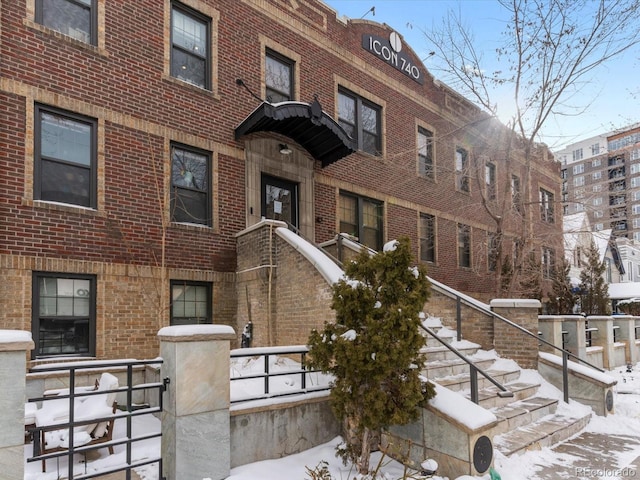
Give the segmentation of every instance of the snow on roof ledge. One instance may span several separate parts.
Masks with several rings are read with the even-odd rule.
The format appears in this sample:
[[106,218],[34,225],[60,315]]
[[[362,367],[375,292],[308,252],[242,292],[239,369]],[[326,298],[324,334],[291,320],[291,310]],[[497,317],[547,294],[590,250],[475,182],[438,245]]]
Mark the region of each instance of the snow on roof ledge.
[[339,267],[326,255],[316,247],[291,231],[287,228],[281,227],[276,228],[276,234],[285,240],[294,248],[300,252],[308,261],[312,263],[327,282],[331,285],[337,283],[340,279],[344,277],[344,271]]

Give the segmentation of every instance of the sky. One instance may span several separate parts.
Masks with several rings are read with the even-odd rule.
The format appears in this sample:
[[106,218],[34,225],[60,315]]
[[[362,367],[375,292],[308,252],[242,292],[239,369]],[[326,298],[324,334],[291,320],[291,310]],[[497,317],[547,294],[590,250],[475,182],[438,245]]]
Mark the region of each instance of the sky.
[[[422,60],[426,68],[438,79],[434,61],[427,56],[433,50],[422,33],[440,24],[449,9],[460,12],[464,23],[469,25],[474,37],[477,50],[485,52],[485,60],[490,62],[495,56],[494,52],[499,43],[508,18],[496,0],[324,0],[325,3],[337,11],[338,15],[357,19],[361,18],[387,24],[403,36],[405,40]],[[578,115],[566,116],[551,119],[545,126],[540,139],[554,151],[560,150],[566,145],[639,122],[640,86],[640,49],[636,48],[597,70],[592,82],[583,88],[575,104],[585,111]],[[511,95],[507,94],[502,98],[496,97],[499,116],[509,114],[508,106]],[[369,10],[375,6],[375,13]]]

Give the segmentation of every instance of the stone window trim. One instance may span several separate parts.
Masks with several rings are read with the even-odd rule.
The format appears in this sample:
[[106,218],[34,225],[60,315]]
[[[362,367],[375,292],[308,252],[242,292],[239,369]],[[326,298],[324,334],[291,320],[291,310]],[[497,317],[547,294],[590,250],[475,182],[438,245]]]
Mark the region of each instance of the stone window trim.
[[436,181],[436,149],[434,129],[429,126],[418,123],[416,131],[417,168],[417,174],[421,177]]
[[[180,86],[198,93],[219,99],[218,64],[219,59],[218,50],[218,28],[220,17],[219,11],[201,0],[182,0],[179,2],[172,0],[164,0],[164,62],[162,79]],[[208,53],[209,63],[206,82],[208,83],[208,87],[204,88],[182,80],[171,75],[172,33],[172,13],[174,5],[178,5],[189,11],[194,12],[207,19],[209,23]]]
[[[213,323],[213,315],[212,306],[213,290],[211,282],[172,279],[170,282],[170,325],[201,324],[209,324]],[[204,308],[205,316],[193,315],[187,315],[191,306],[196,312],[200,311]],[[194,293],[187,298],[186,291],[187,287],[193,287]],[[180,299],[179,288],[186,288]],[[196,321],[192,320],[199,319]],[[182,315],[177,314],[182,313]]]
[[94,19],[92,30],[92,35],[96,38],[88,43],[46,26],[40,23],[37,19],[40,10],[39,3],[45,0],[26,0],[26,14],[23,22],[25,26],[31,29],[39,31],[60,39],[74,45],[102,55],[107,55],[107,51],[105,45],[105,10],[106,0],[92,0],[92,15]]
[[[96,303],[97,275],[73,273],[34,271],[32,275],[32,335],[36,347],[31,351],[31,359],[62,355],[96,356]],[[89,284],[88,292],[78,290],[61,292],[44,292],[41,286],[48,280],[60,280],[69,284],[76,286],[75,281]],[[70,328],[64,332],[52,330],[48,334],[44,324],[54,319],[62,326],[57,329],[61,330],[66,322]],[[43,310],[43,306],[53,302],[59,304],[54,311],[48,312]],[[77,300],[82,300],[88,297],[88,305],[83,305],[79,310],[75,304]],[[82,338],[77,328],[76,322],[87,325],[80,329],[86,337]],[[47,347],[47,340],[52,340],[52,344]],[[66,305],[61,305],[62,301],[66,301]],[[78,341],[82,347],[78,349]],[[50,298],[49,303],[44,298]],[[76,348],[72,345],[76,341]],[[83,345],[82,340],[87,340]]]
[[[34,201],[62,204],[74,207],[94,209],[98,208],[98,197],[97,193],[98,187],[98,120],[90,117],[42,104],[35,104],[34,110],[33,163],[33,174],[32,191]],[[42,132],[42,119],[43,115],[60,118],[79,126],[89,127],[89,157],[86,165],[64,158],[45,155],[42,151],[44,136]],[[47,176],[44,172],[44,162],[48,163],[53,168],[59,170],[63,168],[87,171],[89,172],[87,200],[87,205],[64,199],[48,198],[43,198],[43,193],[41,189],[43,180]]]
[[300,94],[300,66],[303,60],[301,55],[295,51],[261,34],[259,38],[262,53],[261,72],[261,97],[266,100],[267,96],[266,77],[266,57],[269,52],[293,63],[291,83],[292,83],[291,96],[292,100],[297,100],[310,102],[313,99],[301,99]]

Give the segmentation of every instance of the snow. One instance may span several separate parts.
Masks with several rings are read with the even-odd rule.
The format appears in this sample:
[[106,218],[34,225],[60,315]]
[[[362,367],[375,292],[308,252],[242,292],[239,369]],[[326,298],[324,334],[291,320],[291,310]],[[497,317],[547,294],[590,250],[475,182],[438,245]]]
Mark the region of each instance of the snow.
[[[338,437],[329,442],[303,452],[279,459],[257,462],[234,468],[226,480],[275,480],[312,478],[309,473],[325,461],[333,479],[363,480],[362,476],[356,474],[352,466],[344,466],[341,460],[335,457],[335,448],[343,441]],[[627,436],[640,442],[640,364],[636,364],[630,373],[624,367],[606,373],[619,383],[614,388],[615,414],[604,417],[593,416],[585,432],[606,436]],[[504,480],[539,480],[553,477],[538,477],[534,474],[544,466],[575,464],[576,468],[584,467],[579,458],[547,447],[507,458],[495,452],[494,467]],[[114,455],[108,455],[107,449],[99,449],[86,463],[87,473],[93,473],[125,463],[125,445],[117,445]],[[403,466],[377,452],[372,455],[370,466],[375,467],[380,464],[381,480],[395,480],[403,478]],[[633,463],[640,454],[640,449],[632,445],[610,453],[607,459],[613,469],[621,469]],[[53,480],[58,478],[56,460],[48,460],[47,473],[42,473],[40,462],[26,463],[24,480]],[[160,450],[160,438],[153,438],[133,445],[133,461],[140,461],[159,456]],[[160,421],[151,415],[133,417],[133,432],[135,436],[158,433],[160,429]],[[539,394],[552,398],[561,398],[561,392],[540,378],[536,370],[522,370],[523,381],[536,380],[543,382]],[[143,480],[159,480],[156,463],[134,469]],[[572,401],[569,405],[561,403],[558,412],[569,415],[587,407]],[[124,419],[117,419],[113,438],[124,438],[126,425]],[[262,404],[273,404],[282,401],[291,401],[291,396],[284,399],[268,399],[241,405],[246,408]],[[465,424],[482,423],[469,411],[462,414]],[[489,480],[489,473],[482,476],[460,476],[456,480]],[[444,403],[453,393],[439,387],[439,401]],[[60,457],[59,470],[62,474],[67,471],[67,457]],[[235,365],[240,371],[246,367],[251,371],[261,365]],[[284,362],[274,361],[274,367],[290,367],[288,360]],[[85,463],[77,463],[76,470],[77,474],[84,473]],[[25,446],[25,459],[31,456],[31,443]],[[445,478],[436,474],[432,480],[454,480]],[[485,356],[495,355],[495,352],[484,352]],[[483,412],[484,422],[491,418]],[[554,478],[576,478],[575,474],[569,477],[559,476]],[[625,477],[607,476],[606,478],[633,478]],[[601,453],[595,452],[593,457],[598,457]]]
[[384,244],[383,248],[383,252],[387,252],[394,251],[396,250],[399,243],[397,240],[391,240]]
[[[567,361],[567,368],[571,371],[578,373],[584,376],[592,378],[606,385],[610,385],[615,383],[615,379],[610,375],[598,371],[585,365],[571,361]],[[562,366],[563,362],[560,356],[544,352],[539,353],[540,358],[557,365]]]
[[232,327],[224,325],[204,324],[195,324],[191,325],[171,326],[161,328],[158,332],[157,336],[176,337],[200,335],[223,334],[230,334],[235,335],[235,332]]
[[32,337],[31,332],[19,330],[0,330],[0,343],[7,343],[28,342],[32,342]]
[[430,405],[446,415],[460,424],[467,426],[469,429],[474,430],[490,425],[497,421],[497,417],[489,411],[475,404],[461,395],[437,384],[435,384],[437,395],[429,401]]
[[353,341],[356,339],[357,335],[356,331],[352,329],[350,329],[341,335],[341,339],[342,338],[347,341]]

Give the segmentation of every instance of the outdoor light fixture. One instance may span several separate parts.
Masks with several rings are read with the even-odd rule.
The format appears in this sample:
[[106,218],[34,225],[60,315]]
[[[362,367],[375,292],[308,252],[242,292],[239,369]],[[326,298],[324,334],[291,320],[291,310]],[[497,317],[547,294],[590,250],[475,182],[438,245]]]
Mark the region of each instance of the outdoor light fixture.
[[289,155],[293,152],[292,151],[286,144],[279,144],[279,150],[281,154],[285,155]]

